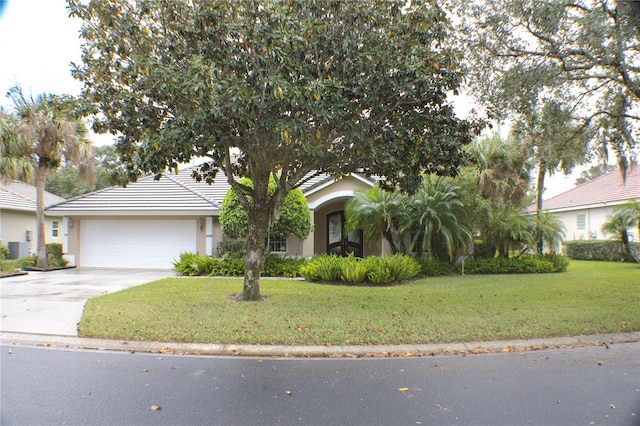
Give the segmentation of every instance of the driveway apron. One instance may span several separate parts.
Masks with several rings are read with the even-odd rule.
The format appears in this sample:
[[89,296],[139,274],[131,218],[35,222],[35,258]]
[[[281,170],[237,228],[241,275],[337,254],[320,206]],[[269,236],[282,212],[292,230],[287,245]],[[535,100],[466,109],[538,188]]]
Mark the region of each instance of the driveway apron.
[[0,279],[0,331],[68,336],[77,336],[77,325],[81,318],[86,301],[92,297],[147,283],[159,279],[176,275],[170,270],[119,269],[77,268],[45,272],[30,272],[26,275],[4,278]]

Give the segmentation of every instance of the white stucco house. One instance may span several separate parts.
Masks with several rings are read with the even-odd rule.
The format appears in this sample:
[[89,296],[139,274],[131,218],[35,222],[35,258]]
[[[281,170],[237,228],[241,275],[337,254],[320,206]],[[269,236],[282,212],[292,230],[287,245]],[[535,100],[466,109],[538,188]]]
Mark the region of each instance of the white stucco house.
[[[565,241],[597,239],[601,240],[608,239],[612,235],[603,235],[601,228],[615,208],[635,199],[640,199],[640,165],[634,164],[628,171],[625,182],[619,170],[615,170],[547,200],[543,201],[543,210],[554,214],[562,221],[566,228]],[[636,227],[630,227],[629,232],[630,240],[636,242],[640,241]],[[528,207],[525,212],[529,214],[535,213],[536,209],[535,204]]]
[[[37,228],[36,209],[36,187],[26,183],[17,181],[0,179],[0,244],[12,248],[17,246],[26,248],[25,252],[21,249],[19,258],[36,252],[36,232]],[[63,217],[45,212],[45,238],[47,243],[63,243]],[[54,194],[45,191],[45,206],[62,202],[65,200]]]
[[[111,187],[49,206],[46,213],[64,218],[62,227],[64,252],[75,265],[81,267],[99,267],[170,268],[181,252],[189,251],[205,255],[215,255],[217,247],[223,238],[218,218],[223,198],[230,187],[224,174],[220,172],[212,185],[192,179],[192,169],[187,168],[177,173],[166,173],[158,182],[151,175],[125,187]],[[382,242],[373,243],[364,240],[361,232],[344,233],[344,205],[359,190],[365,190],[374,186],[374,181],[356,174],[337,180],[325,174],[310,173],[300,187],[307,200],[313,225],[313,232],[304,240],[294,237],[273,243],[272,250],[288,256],[307,256],[330,252],[339,253],[352,251],[361,256],[380,254],[384,247]]]

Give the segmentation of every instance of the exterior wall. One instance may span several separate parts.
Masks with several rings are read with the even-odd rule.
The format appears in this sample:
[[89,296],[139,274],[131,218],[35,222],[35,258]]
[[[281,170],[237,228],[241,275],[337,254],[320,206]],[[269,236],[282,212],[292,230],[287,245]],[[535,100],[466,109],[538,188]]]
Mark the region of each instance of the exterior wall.
[[31,252],[35,250],[36,224],[35,213],[24,211],[2,210],[0,212],[0,239],[3,245],[7,246],[9,242],[26,242],[26,231],[30,231],[33,237],[31,243],[32,247]]
[[[613,214],[614,207],[600,207],[596,208],[567,211],[554,213],[564,224],[566,228],[566,233],[565,240],[570,241],[596,239],[601,240],[610,239],[612,236],[608,234],[604,234],[601,229],[602,225],[608,221],[608,216]],[[632,241],[638,241],[638,232],[636,226],[629,228],[629,236]],[[584,215],[584,229],[578,229],[578,215]]]
[[[37,222],[35,212],[12,210],[0,210],[0,240],[3,245],[7,246],[9,242],[27,242],[27,231],[30,231],[31,238],[29,246],[31,255],[36,252]],[[63,217],[57,217],[45,216],[45,239],[46,243],[63,243]],[[54,221],[58,221],[58,237],[52,237],[52,225]]]

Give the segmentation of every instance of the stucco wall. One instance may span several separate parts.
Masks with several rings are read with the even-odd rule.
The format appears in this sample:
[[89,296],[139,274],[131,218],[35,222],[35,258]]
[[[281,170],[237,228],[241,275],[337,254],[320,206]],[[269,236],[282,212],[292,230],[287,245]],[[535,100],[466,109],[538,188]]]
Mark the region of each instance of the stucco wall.
[[[3,245],[7,246],[9,242],[23,242],[27,241],[27,231],[31,232],[30,253],[35,253],[36,249],[37,227],[36,217],[34,212],[11,210],[0,210],[0,239]],[[60,217],[45,216],[45,243],[63,243],[63,219]],[[58,237],[52,237],[52,225],[53,221],[58,221]]]
[[[613,237],[602,232],[601,228],[603,224],[609,220],[608,216],[613,214],[614,207],[598,207],[600,208],[585,209],[554,213],[564,224],[566,228],[566,232],[565,241],[597,239],[603,240]],[[632,241],[638,241],[637,228],[633,227],[628,229]],[[578,215],[584,215],[584,229],[578,229]]]

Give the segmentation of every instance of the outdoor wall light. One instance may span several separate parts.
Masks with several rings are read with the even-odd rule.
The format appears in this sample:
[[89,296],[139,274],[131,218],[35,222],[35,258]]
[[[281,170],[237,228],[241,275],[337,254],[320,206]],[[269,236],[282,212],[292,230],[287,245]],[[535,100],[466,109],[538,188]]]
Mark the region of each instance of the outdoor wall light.
[[198,221],[198,226],[200,230],[203,230],[204,226],[204,218],[199,218]]

